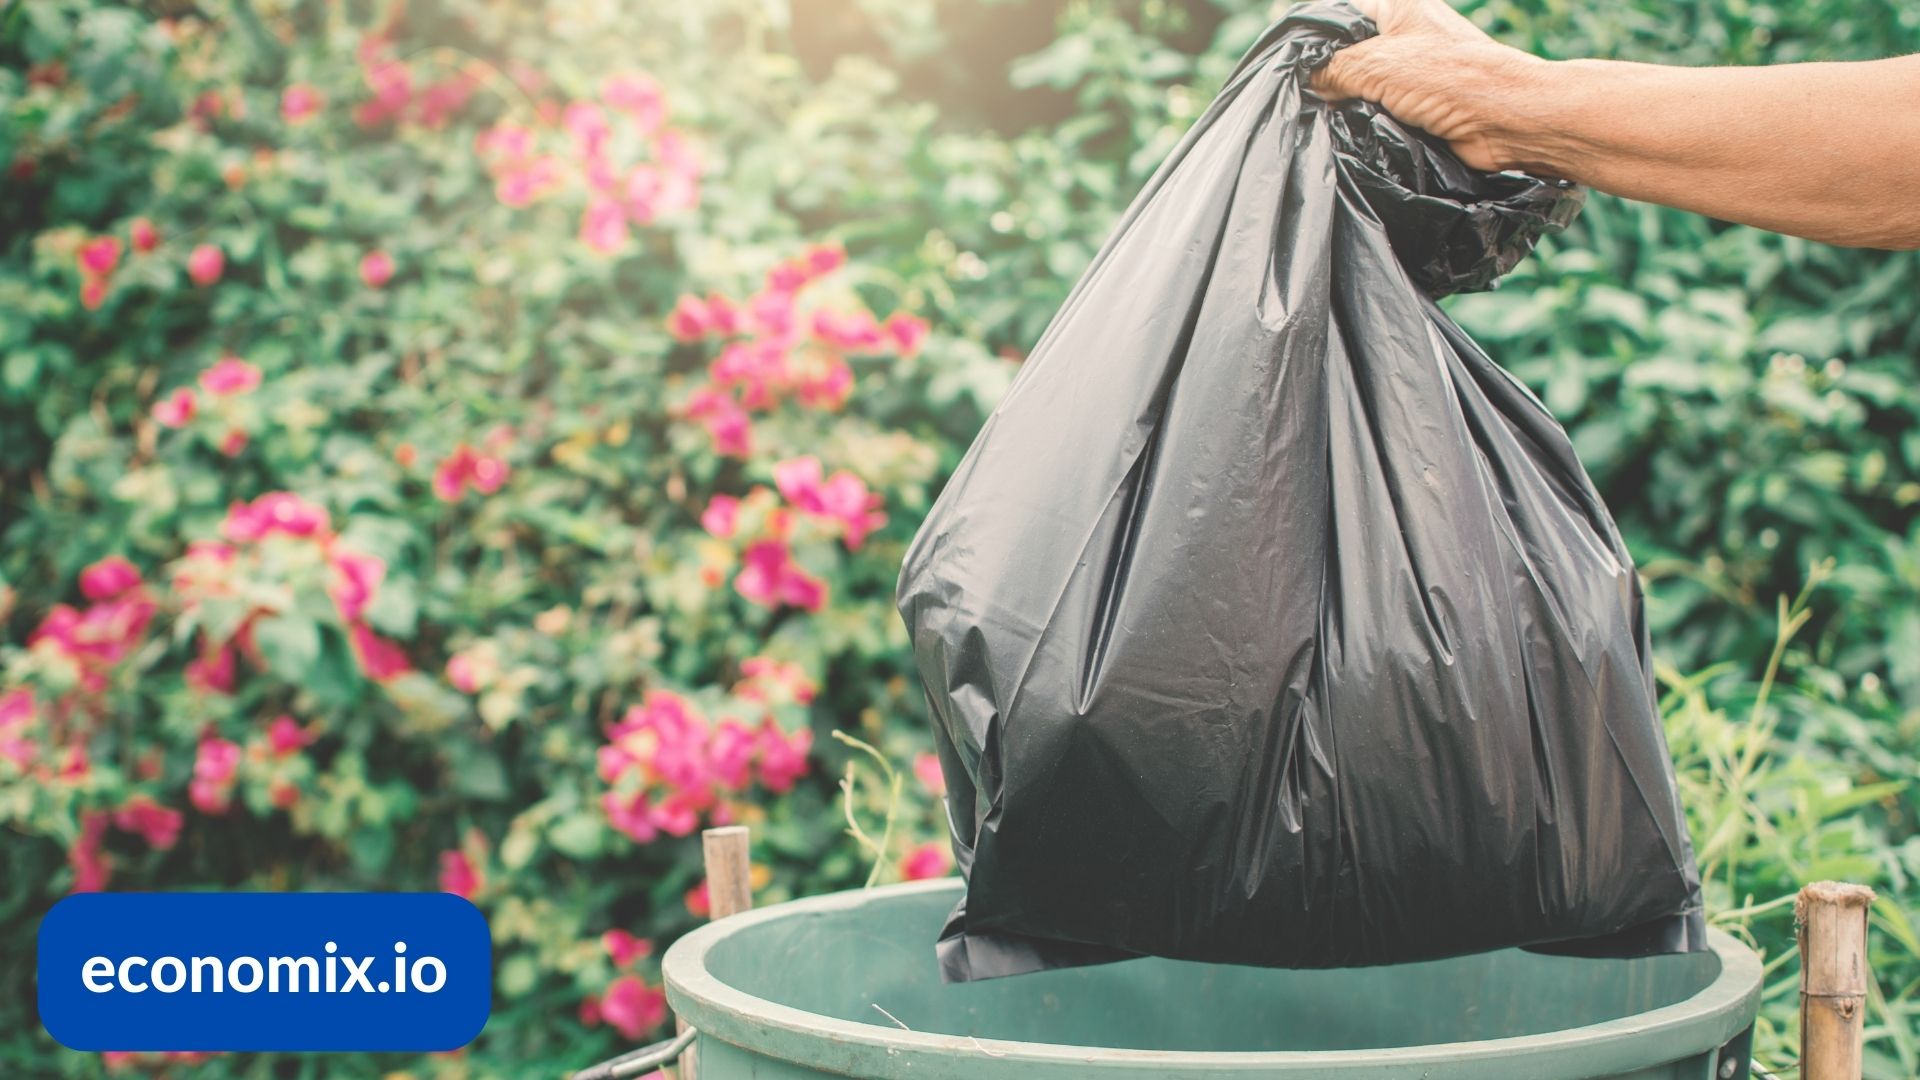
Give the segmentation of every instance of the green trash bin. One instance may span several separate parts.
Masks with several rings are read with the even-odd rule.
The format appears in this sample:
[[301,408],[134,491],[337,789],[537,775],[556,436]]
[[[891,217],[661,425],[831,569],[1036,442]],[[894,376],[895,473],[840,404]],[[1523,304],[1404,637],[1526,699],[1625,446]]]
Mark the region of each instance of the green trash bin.
[[1761,965],[1750,949],[1716,931],[1711,952],[1630,960],[1584,960],[1508,951],[1391,967],[1322,971],[1295,971],[1146,959],[957,985],[941,984],[931,946],[962,885],[949,879],[832,895],[768,907],[712,923],[677,941],[662,961],[668,999],[679,1018],[696,1029],[697,1080],[791,1080],[826,1076],[918,1080],[1079,1080],[1106,1076],[1176,1080],[1224,1077],[1320,1077],[1440,1080],[1566,1080],[1596,1078],[1719,1080],[1747,1074],[1748,1043],[1761,989]]

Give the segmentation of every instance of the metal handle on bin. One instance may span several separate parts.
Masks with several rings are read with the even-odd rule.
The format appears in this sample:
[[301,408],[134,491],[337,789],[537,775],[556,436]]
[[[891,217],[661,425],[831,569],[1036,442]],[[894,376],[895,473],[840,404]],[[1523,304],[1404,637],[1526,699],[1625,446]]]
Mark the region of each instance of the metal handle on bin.
[[674,1037],[615,1057],[574,1073],[571,1080],[626,1080],[675,1061],[691,1044],[698,1031],[690,1027]]

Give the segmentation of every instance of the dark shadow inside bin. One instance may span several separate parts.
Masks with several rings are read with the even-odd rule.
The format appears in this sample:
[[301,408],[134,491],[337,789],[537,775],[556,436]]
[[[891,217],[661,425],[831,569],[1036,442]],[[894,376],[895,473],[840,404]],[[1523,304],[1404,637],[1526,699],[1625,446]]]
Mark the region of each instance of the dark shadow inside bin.
[[1705,989],[1720,973],[1720,961],[1711,952],[1630,960],[1597,960],[1541,956],[1514,950],[1409,965],[1328,971],[1293,971],[1148,959],[949,986],[940,981],[932,946],[954,896],[943,890],[757,924],[717,941],[706,959],[714,977],[742,992],[790,1007],[859,1023],[894,1026],[894,1019],[915,1031],[1018,1041],[1149,1050],[1250,1051],[1377,1049],[1532,1035],[1598,1023],[1677,1003]]

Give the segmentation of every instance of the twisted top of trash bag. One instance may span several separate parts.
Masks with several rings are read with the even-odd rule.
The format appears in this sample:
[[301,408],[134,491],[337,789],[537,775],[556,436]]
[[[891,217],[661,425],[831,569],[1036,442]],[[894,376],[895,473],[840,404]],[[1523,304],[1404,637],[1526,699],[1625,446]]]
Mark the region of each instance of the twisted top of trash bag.
[[1441,139],[1400,123],[1379,106],[1365,101],[1322,102],[1306,89],[1307,79],[1340,49],[1377,35],[1376,26],[1360,11],[1342,0],[1316,0],[1295,5],[1252,46],[1228,81],[1232,83],[1259,66],[1277,66],[1294,71],[1312,112],[1326,120],[1343,174],[1355,184],[1385,228],[1398,259],[1415,284],[1432,297],[1486,289],[1525,257],[1542,235],[1566,227],[1584,204],[1585,189],[1566,181],[1508,172],[1490,173],[1466,166]]

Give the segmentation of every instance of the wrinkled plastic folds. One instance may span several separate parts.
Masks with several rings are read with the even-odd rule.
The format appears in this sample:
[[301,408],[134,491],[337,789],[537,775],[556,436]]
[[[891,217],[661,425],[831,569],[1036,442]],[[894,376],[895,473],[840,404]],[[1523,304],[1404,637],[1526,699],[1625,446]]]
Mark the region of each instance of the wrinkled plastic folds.
[[1438,295],[1486,287],[1579,210],[1583,191],[1565,183],[1468,169],[1442,144],[1363,102],[1327,104],[1307,90],[1311,72],[1374,27],[1345,3],[1298,5],[1256,43],[1220,95],[1136,198],[958,467],[906,556],[897,596],[928,697],[958,862],[969,886],[936,948],[946,979],[960,981],[1143,955],[1286,967],[1352,966],[1424,959],[1516,945],[1596,957],[1704,948],[1698,881],[1658,715],[1638,580],[1616,528],[1555,420],[1433,303]]

